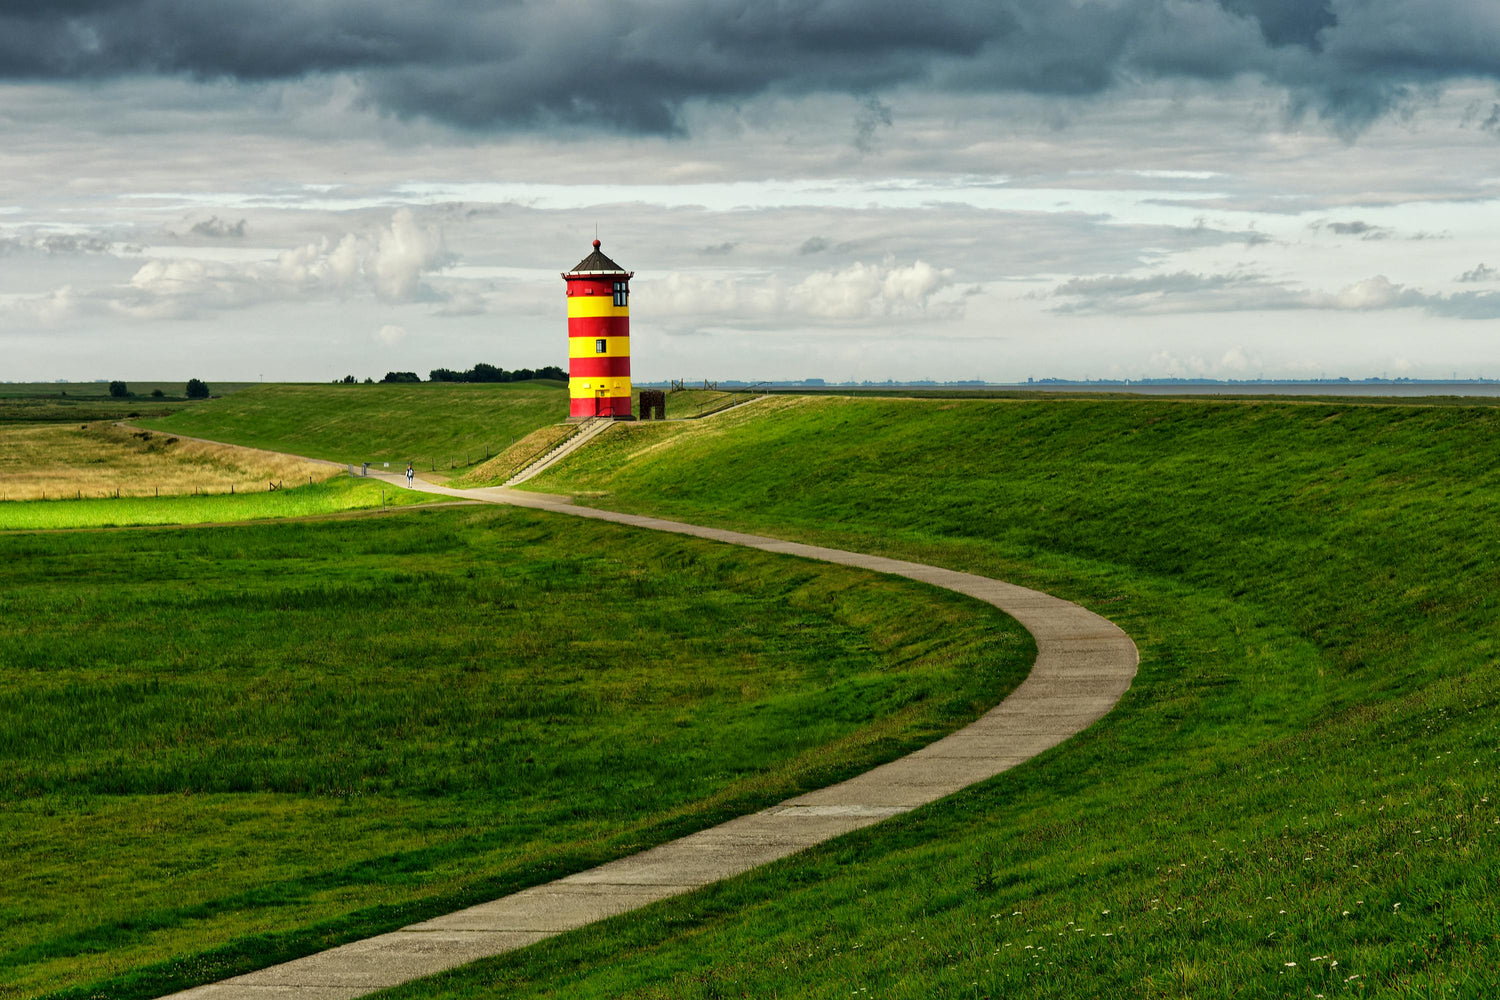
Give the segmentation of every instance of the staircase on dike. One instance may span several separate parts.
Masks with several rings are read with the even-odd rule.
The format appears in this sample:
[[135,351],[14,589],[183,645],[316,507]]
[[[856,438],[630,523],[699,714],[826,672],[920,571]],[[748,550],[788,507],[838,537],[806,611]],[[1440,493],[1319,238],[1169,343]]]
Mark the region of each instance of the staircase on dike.
[[528,480],[599,435],[615,423],[613,417],[593,417],[582,422],[577,432],[545,454],[509,478],[503,485],[507,487],[515,486]]

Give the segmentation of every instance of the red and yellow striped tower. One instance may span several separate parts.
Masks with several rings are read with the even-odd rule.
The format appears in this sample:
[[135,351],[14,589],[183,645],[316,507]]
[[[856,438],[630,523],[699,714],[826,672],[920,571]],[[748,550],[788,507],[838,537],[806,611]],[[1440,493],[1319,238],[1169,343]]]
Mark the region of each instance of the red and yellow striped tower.
[[631,409],[628,284],[634,273],[625,271],[601,252],[599,239],[593,241],[593,252],[570,271],[562,274],[567,286],[568,305],[570,420],[597,416],[630,417]]

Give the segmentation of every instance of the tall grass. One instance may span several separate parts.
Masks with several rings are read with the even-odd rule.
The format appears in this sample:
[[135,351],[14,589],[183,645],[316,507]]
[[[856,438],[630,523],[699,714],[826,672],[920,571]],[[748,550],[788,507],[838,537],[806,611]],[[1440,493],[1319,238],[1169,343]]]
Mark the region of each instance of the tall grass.
[[82,425],[60,424],[0,425],[0,501],[71,498],[146,497],[177,494],[267,491],[272,483],[282,486],[308,485],[343,471],[335,467],[259,450],[180,439],[160,432],[136,431],[107,422]]
[[0,535],[0,997],[151,997],[421,919],[586,867],[867,768],[970,718],[1024,676],[1033,652],[1025,633],[988,607],[912,584],[724,546],[518,510],[455,507],[384,518],[165,531]]
[[565,442],[579,432],[579,424],[563,424],[545,425],[518,440],[498,455],[474,468],[466,474],[449,481],[448,485],[460,488],[480,487],[503,484],[515,475]]

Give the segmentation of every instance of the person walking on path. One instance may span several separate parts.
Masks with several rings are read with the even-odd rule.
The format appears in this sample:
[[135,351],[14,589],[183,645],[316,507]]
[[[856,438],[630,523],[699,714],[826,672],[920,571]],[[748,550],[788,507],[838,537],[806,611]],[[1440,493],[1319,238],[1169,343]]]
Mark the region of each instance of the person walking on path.
[[405,474],[407,482],[408,488],[414,488],[414,469],[412,463],[408,462],[408,467]]

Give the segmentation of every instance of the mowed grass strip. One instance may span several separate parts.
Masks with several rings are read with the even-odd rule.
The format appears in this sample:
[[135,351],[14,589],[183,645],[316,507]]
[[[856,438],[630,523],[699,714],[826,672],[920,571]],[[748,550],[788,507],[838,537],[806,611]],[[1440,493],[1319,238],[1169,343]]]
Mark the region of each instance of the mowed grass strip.
[[247,970],[543,882],[861,771],[973,718],[1025,675],[1035,651],[1025,631],[989,607],[917,584],[725,546],[521,510],[452,507],[383,518],[166,531],[0,535],[0,976],[0,996],[144,997]]
[[344,512],[431,503],[433,496],[372,480],[342,476],[322,482],[273,491],[166,496],[0,502],[0,531],[55,530],[163,525],[198,525],[284,518],[310,517]]
[[339,468],[266,451],[180,439],[161,432],[120,427],[108,421],[81,425],[0,425],[0,501],[72,498],[129,497],[203,493],[267,491],[271,483],[289,487],[312,483],[344,472]]
[[556,382],[535,381],[495,384],[425,383],[418,384],[330,385],[285,384],[256,386],[148,423],[153,428],[183,435],[353,464],[390,462],[395,472],[412,462],[425,471],[442,472],[479,465],[540,427],[567,418],[567,391]]
[[1488,407],[1065,400],[1050,402],[773,400],[701,424],[622,427],[528,486],[595,497],[600,505],[906,557],[1011,579],[1070,597],[1122,624],[1141,647],[1141,674],[1118,708],[1083,735],[974,790],[715,888],[389,994],[394,997],[1079,997],[1489,997],[1500,992],[1500,676],[1495,669],[1500,601],[1500,413]]

